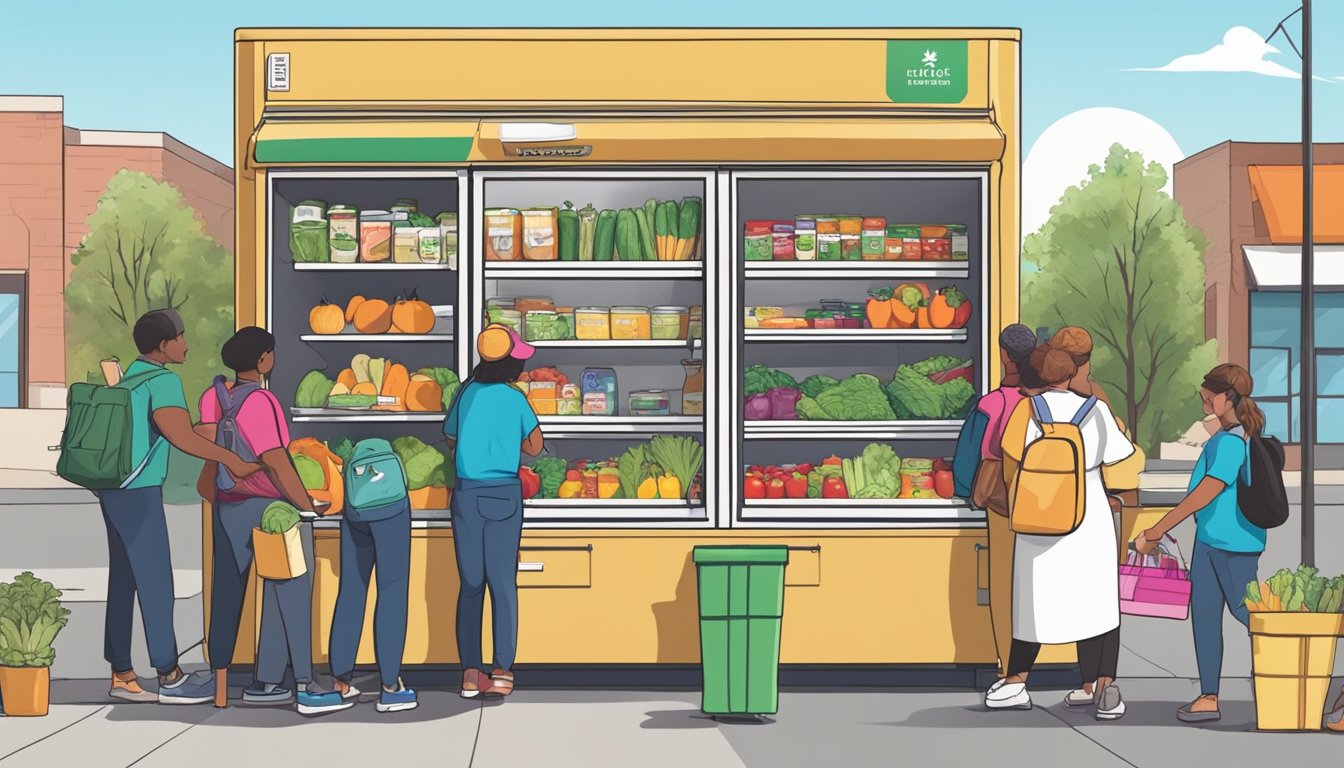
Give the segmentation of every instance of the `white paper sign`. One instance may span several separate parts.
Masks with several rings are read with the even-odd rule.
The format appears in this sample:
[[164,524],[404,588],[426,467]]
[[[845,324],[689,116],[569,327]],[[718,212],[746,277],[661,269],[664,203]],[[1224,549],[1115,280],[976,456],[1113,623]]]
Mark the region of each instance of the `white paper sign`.
[[268,91],[288,91],[290,80],[290,55],[286,53],[275,53],[267,55]]

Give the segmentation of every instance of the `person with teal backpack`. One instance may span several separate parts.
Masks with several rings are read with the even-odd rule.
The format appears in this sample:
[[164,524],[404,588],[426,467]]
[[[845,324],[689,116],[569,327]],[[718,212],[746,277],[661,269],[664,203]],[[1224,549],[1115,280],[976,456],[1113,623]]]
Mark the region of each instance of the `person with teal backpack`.
[[[187,675],[180,669],[173,620],[175,600],[169,541],[162,492],[171,445],[188,454],[223,465],[233,476],[242,479],[261,468],[195,433],[180,378],[165,366],[184,363],[188,352],[183,321],[175,310],[153,310],[137,320],[132,333],[140,356],[126,371],[123,380],[107,387],[76,382],[71,388],[57,471],[60,477],[97,493],[105,522],[109,547],[109,565],[105,628],[105,657],[112,669],[111,697],[132,702],[155,701],[166,704],[202,704],[213,699],[213,680],[207,675]],[[140,687],[131,659],[132,617],[138,596],[150,659],[160,678],[157,695]]]
[[387,439],[372,438],[359,441],[344,466],[345,508],[340,537],[340,578],[330,637],[329,657],[337,688],[347,700],[361,695],[352,680],[362,631],[370,581],[376,567],[377,598],[374,613],[374,645],[381,683],[377,712],[391,712],[415,709],[418,695],[399,679],[406,635],[410,557],[411,514],[405,470]]

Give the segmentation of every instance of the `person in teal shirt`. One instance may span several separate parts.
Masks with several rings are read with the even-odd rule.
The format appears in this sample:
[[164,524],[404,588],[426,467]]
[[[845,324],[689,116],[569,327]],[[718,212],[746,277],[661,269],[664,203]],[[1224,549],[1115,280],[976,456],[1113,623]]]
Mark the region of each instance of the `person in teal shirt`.
[[[221,464],[240,479],[261,469],[194,432],[181,379],[165,366],[184,363],[188,350],[182,318],[172,308],[151,311],[138,319],[132,332],[140,357],[127,368],[122,379],[131,390],[132,413],[137,416],[132,435],[132,457],[136,467],[121,488],[97,492],[109,543],[108,587],[105,620],[105,657],[112,669],[111,697],[127,701],[190,704],[207,703],[213,699],[213,680],[209,673],[186,675],[180,670],[173,620],[174,592],[170,550],[162,493],[171,445],[188,454]],[[133,611],[138,597],[150,659],[160,678],[157,694],[144,690],[139,684],[131,658]]]
[[[457,480],[450,507],[460,581],[456,625],[459,658],[463,669],[462,696],[470,699],[488,691],[506,696],[514,689],[511,669],[516,653],[518,614],[516,571],[523,519],[520,465],[522,452],[535,457],[544,447],[539,422],[525,395],[514,386],[535,350],[506,325],[490,325],[477,338],[477,351],[481,360],[450,406],[444,425],[445,437],[454,442]],[[482,628],[484,592],[489,587],[494,618],[492,672],[486,675],[482,657]]]
[[1218,698],[1223,654],[1222,628],[1224,605],[1241,624],[1249,626],[1249,612],[1244,602],[1246,585],[1257,580],[1259,558],[1265,547],[1267,531],[1251,523],[1239,509],[1237,495],[1238,481],[1250,482],[1248,439],[1260,434],[1266,419],[1252,399],[1253,379],[1245,369],[1232,363],[1216,367],[1205,376],[1200,392],[1205,413],[1218,419],[1221,428],[1205,445],[1193,471],[1187,497],[1135,541],[1136,550],[1149,554],[1170,530],[1193,513],[1196,523],[1196,540],[1190,565],[1192,627],[1202,695],[1178,710],[1177,718],[1188,723],[1210,722],[1220,719]]

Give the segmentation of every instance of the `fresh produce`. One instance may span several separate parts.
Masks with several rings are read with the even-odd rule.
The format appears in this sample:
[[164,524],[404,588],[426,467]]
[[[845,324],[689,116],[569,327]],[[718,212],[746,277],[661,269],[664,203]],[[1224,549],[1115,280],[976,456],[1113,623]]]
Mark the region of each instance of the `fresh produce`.
[[292,528],[299,523],[301,517],[297,509],[288,502],[277,500],[268,505],[263,512],[260,523],[260,530],[269,534],[281,534]]
[[798,401],[796,407],[799,418],[807,420],[825,420],[858,421],[862,420],[887,421],[897,418],[877,377],[866,374],[855,374],[836,385],[824,390],[815,398],[805,396]]
[[1244,601],[1250,611],[1284,612],[1306,612],[1339,613],[1344,602],[1344,576],[1329,578],[1321,577],[1317,568],[1302,565],[1294,572],[1283,568],[1264,582],[1251,582],[1247,585]]
[[616,227],[618,216],[617,211],[606,209],[599,212],[595,225],[595,230],[593,252],[593,261],[609,261],[613,260],[616,238]]
[[567,473],[566,479],[561,483],[557,497],[560,499],[575,499],[580,498],[582,487],[582,482],[578,472],[572,470]]
[[591,203],[578,211],[579,235],[579,245],[578,260],[583,261],[592,261],[593,259],[598,212]]
[[671,261],[673,244],[675,237],[674,228],[677,224],[678,209],[675,202],[665,201],[658,204],[655,210],[654,220],[655,242],[658,261]]
[[672,260],[677,261],[693,260],[695,254],[696,241],[699,235],[701,216],[702,200],[698,197],[684,197],[680,203],[677,227],[677,239],[674,243]]
[[622,209],[617,215],[615,240],[618,259],[622,261],[641,261],[643,248],[639,231],[639,227],[635,212],[630,209]]
[[837,499],[850,498],[844,480],[840,477],[825,477],[822,486],[821,497],[830,499],[832,498]]
[[307,455],[300,454],[292,457],[295,469],[304,488],[311,490],[321,490],[326,485],[326,476],[324,470],[317,460]]
[[887,398],[896,419],[954,419],[964,414],[975,393],[972,383],[973,369],[971,361],[945,356],[937,356],[916,364],[898,366],[892,381],[886,387]]
[[648,476],[647,467],[649,460],[646,444],[639,444],[630,447],[617,459],[618,476],[621,490],[625,498],[638,498],[638,491],[640,486]]
[[621,491],[619,475],[619,470],[613,467],[607,466],[602,466],[597,470],[598,474],[598,498],[603,499],[610,499],[618,497]]
[[564,201],[564,207],[557,213],[558,247],[558,261],[575,261],[579,259],[580,243],[580,223],[579,212],[575,210],[571,201]]
[[806,474],[796,471],[784,482],[786,497],[793,499],[799,499],[808,497],[808,479]]
[[343,507],[344,485],[342,470],[343,465],[353,451],[353,443],[348,439],[332,440],[333,449],[311,436],[291,441],[288,450],[298,467],[300,457],[309,458],[315,462],[322,476],[320,480],[311,477],[303,482],[311,499],[321,506],[318,511],[324,514],[338,514]]
[[355,313],[359,306],[366,300],[364,296],[357,294],[350,299],[345,308],[345,322],[349,324],[353,324],[355,319]]
[[341,307],[330,304],[324,299],[310,310],[309,319],[310,328],[315,334],[332,335],[341,333],[345,327],[344,314]]
[[758,476],[747,476],[744,481],[744,497],[748,499],[765,499],[766,489],[763,479]]
[[923,283],[907,283],[896,287],[892,292],[890,303],[892,310],[892,324],[889,328],[905,329],[916,328],[919,310],[930,297],[929,289]]
[[651,199],[646,201],[643,207],[635,209],[636,218],[640,238],[641,252],[644,261],[657,261],[656,245],[654,235],[654,220],[656,212],[657,200]]
[[870,297],[866,305],[866,316],[871,327],[877,329],[883,329],[892,327],[893,317],[893,307],[891,303],[892,293],[890,288],[874,289],[869,292]]
[[391,329],[395,332],[411,334],[429,334],[433,329],[436,322],[435,316],[431,305],[419,299],[416,293],[412,292],[409,297],[397,299],[391,310]]
[[852,498],[896,498],[900,485],[899,480],[900,460],[889,446],[881,444],[869,444],[858,458],[842,459],[842,474],[846,488]]
[[336,384],[319,371],[314,370],[305,375],[300,381],[294,399],[295,407],[304,408],[323,408]]
[[519,468],[519,476],[521,485],[522,495],[523,499],[530,499],[537,496],[541,486],[541,480],[536,472],[530,467],[524,466]]
[[[880,442],[867,445],[859,455],[851,458],[828,457],[818,467],[805,464],[774,466],[750,466],[744,476],[744,497],[748,499],[808,498],[909,499],[954,498],[950,467],[945,459],[900,458],[891,446]],[[945,489],[937,492],[933,480],[940,473],[947,475],[942,479]]]
[[946,460],[939,458],[934,461],[933,479],[935,491],[940,498],[949,499],[955,497],[955,484],[953,474],[950,466]]
[[446,412],[460,385],[459,377],[452,369],[444,367],[421,368],[418,373],[432,378],[439,386],[441,390],[441,409]]
[[678,478],[681,488],[689,488],[703,464],[704,450],[700,443],[691,437],[659,435],[653,438],[648,445],[648,456],[664,470]]
[[658,490],[659,498],[664,499],[679,499],[684,497],[682,483],[675,475],[665,474],[658,478]]
[[771,477],[766,482],[765,498],[770,499],[780,499],[785,498],[786,494],[785,484],[783,480],[778,477]]
[[405,409],[405,399],[410,383],[409,373],[405,366],[398,363],[393,363],[386,366],[385,372],[379,393],[382,396],[395,398],[394,407],[399,410]]
[[442,387],[431,377],[422,373],[417,373],[410,376],[405,395],[405,406],[408,411],[423,412],[433,412],[442,410]]
[[358,332],[369,334],[380,334],[387,333],[392,325],[392,316],[391,307],[387,302],[380,299],[366,299],[355,308],[353,324]]
[[648,476],[643,479],[638,486],[636,493],[636,499],[653,499],[658,497],[658,493],[657,482],[653,476]]
[[770,403],[770,420],[794,420],[798,418],[796,410],[797,404],[802,397],[801,391],[794,387],[777,387],[769,391],[768,396]]
[[412,436],[396,437],[392,442],[392,449],[401,461],[406,474],[408,489],[414,490],[431,486],[450,486],[455,480],[455,464],[442,451]]
[[771,407],[769,395],[765,393],[758,393],[748,397],[744,405],[744,418],[747,420],[769,420],[771,417]]
[[943,329],[950,328],[955,316],[955,311],[951,308],[947,295],[941,291],[930,298],[928,310],[930,327],[937,329]]
[[839,384],[838,380],[830,376],[820,374],[807,377],[800,386],[803,395],[807,397],[815,398],[822,392]]
[[556,457],[542,457],[533,462],[531,468],[539,478],[539,497],[547,499],[560,498],[560,486],[565,482],[568,465],[564,459]]
[[779,387],[798,388],[798,382],[790,375],[781,371],[774,370],[762,365],[754,365],[747,368],[744,373],[744,394],[748,397],[756,394],[767,393],[771,390]]
[[332,454],[339,458],[342,464],[348,460],[353,453],[354,445],[354,441],[349,438],[341,437],[332,440],[328,442],[327,446]]
[[408,218],[409,223],[412,227],[421,228],[436,227],[437,223],[434,218],[428,215],[417,212],[412,212]]

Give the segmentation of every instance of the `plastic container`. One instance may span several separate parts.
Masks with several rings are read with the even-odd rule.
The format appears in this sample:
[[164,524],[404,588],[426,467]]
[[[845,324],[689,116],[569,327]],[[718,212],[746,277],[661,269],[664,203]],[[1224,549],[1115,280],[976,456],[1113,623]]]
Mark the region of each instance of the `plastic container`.
[[566,416],[576,416],[582,414],[582,395],[580,386],[573,383],[562,385],[557,402],[557,415]]
[[565,329],[565,339],[575,339],[575,320],[573,307],[557,307],[554,309]]
[[397,198],[390,210],[394,213],[403,213],[410,214],[418,212],[418,200],[410,198]]
[[523,330],[523,317],[522,313],[514,309],[498,309],[492,315],[492,322],[503,324],[511,328],[516,332],[521,334]]
[[618,394],[617,377],[615,371],[609,368],[586,368],[581,377],[582,415],[614,416],[617,412],[617,398]]
[[653,307],[651,314],[651,339],[668,340],[686,339],[689,328],[689,311],[688,307],[669,306]]
[[750,546],[698,546],[693,548],[693,560],[697,569],[702,671],[703,676],[702,711],[710,715],[768,715],[778,712],[778,671],[784,598],[784,573],[789,560],[788,547],[779,545]]
[[538,415],[558,415],[557,390],[556,383],[551,381],[546,382],[530,382],[527,394],[527,398],[534,411]]
[[541,296],[520,296],[513,300],[514,308],[525,314],[532,311],[554,311],[555,308],[553,300],[549,297]]
[[359,261],[371,263],[389,262],[392,257],[392,215],[389,211],[368,210],[361,212],[359,219]]
[[525,260],[538,261],[552,261],[558,258],[557,237],[557,208],[535,208],[521,211],[523,236],[522,241],[522,255]]
[[449,269],[456,270],[458,255],[458,215],[454,212],[441,212],[435,217],[439,229],[441,245],[441,263],[448,265]]
[[667,390],[650,389],[632,391],[629,396],[629,416],[667,416],[671,414],[670,399]]
[[627,306],[611,307],[610,314],[611,338],[615,340],[647,340],[651,338],[651,318],[649,309],[645,307]]
[[567,338],[567,329],[556,312],[552,310],[529,310],[523,315],[524,327],[524,341],[543,341],[562,340]]
[[407,225],[398,227],[394,222],[393,233],[393,262],[405,264],[420,263],[420,229]]
[[861,247],[863,260],[883,260],[885,255],[886,218],[881,217],[869,217],[863,219]]
[[933,473],[932,460],[926,459],[905,459],[902,463],[900,474],[901,486],[898,497],[902,499],[927,499],[938,498],[933,481]]
[[608,309],[604,307],[579,307],[574,310],[574,324],[575,338],[581,340],[607,340],[612,338],[611,333],[610,314]]
[[690,308],[688,324],[687,339],[699,339],[703,337],[703,306],[694,306]]
[[519,260],[521,251],[522,229],[521,212],[516,209],[501,208],[484,210],[485,232],[486,260]]
[[1331,686],[1338,637],[1344,634],[1344,613],[1271,612],[1255,611],[1250,614],[1253,678],[1258,730],[1276,731],[1315,731],[1321,729],[1326,700]]
[[359,211],[351,206],[337,205],[328,209],[328,219],[330,258],[331,263],[354,263],[358,261],[359,251]]

